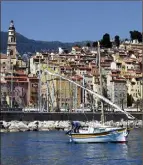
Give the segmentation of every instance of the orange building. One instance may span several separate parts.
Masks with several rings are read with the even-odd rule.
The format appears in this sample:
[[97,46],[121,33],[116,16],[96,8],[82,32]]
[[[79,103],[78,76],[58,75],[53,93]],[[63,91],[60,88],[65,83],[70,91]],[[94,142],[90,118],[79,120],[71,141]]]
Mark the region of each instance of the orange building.
[[13,107],[23,107],[27,106],[30,98],[29,97],[28,93],[29,87],[29,83],[27,75],[22,72],[18,72],[18,71],[12,74],[14,75],[12,77],[11,75],[5,76],[6,83],[7,81],[6,87],[7,85],[7,96],[9,101],[7,101],[7,104]]

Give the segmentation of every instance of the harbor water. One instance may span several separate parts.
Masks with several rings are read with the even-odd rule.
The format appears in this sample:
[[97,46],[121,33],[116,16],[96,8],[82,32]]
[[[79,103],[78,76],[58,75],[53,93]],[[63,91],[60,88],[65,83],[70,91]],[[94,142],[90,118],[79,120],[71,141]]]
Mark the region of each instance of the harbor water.
[[143,142],[142,129],[135,129],[130,132],[127,143],[107,143],[103,144],[99,143],[85,144],[76,144],[70,143],[68,138],[63,131],[36,132],[25,132],[5,133],[1,133],[1,165],[122,165],[143,165]]

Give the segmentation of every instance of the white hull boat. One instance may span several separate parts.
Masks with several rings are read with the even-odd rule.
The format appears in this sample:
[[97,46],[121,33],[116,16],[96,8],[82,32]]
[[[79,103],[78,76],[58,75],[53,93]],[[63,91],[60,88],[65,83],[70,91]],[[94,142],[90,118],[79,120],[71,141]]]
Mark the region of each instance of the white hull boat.
[[70,138],[70,142],[81,143],[97,143],[114,142],[126,142],[127,140],[128,132],[127,128],[123,128],[119,127],[121,128],[107,127],[102,127],[96,128],[88,127],[90,128],[86,131],[87,130],[79,130],[78,134],[71,131],[67,133]]

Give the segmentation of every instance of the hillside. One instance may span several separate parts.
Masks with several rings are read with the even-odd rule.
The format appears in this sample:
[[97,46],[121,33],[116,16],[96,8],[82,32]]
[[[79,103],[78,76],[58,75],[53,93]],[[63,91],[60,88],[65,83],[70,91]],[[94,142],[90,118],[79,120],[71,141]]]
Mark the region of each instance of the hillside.
[[[71,43],[64,43],[57,41],[50,42],[42,41],[38,41],[30,39],[27,38],[19,33],[16,33],[17,45],[17,49],[20,54],[22,54],[26,52],[32,52],[32,53],[36,51],[40,51],[45,49],[48,50],[46,49],[53,50],[57,50],[59,46],[60,47],[63,47],[69,49],[71,49],[72,46],[76,44],[78,44],[82,46],[86,44],[88,41],[79,42]],[[1,52],[6,53],[7,44],[7,40],[8,36],[7,32],[1,32]]]

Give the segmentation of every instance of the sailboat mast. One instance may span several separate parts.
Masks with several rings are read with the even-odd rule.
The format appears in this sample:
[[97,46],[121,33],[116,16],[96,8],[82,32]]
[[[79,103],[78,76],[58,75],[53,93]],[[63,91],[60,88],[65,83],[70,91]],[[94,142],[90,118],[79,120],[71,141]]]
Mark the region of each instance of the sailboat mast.
[[[103,95],[103,91],[102,80],[102,74],[101,61],[100,48],[100,44],[98,41],[98,50],[99,64],[99,69],[100,83],[100,94]],[[101,122],[104,126],[105,120],[104,109],[103,105],[103,101],[101,101]]]
[[47,98],[46,96],[47,100],[47,112],[49,112],[49,86],[48,77],[48,73],[46,78],[47,88]]
[[40,55],[39,57],[39,101],[38,99],[39,105],[39,113],[41,110],[41,64]]
[[[77,105],[79,104],[77,104],[78,96],[78,88],[76,84],[75,88],[76,89],[75,96],[75,109],[77,109]],[[77,75],[76,77],[76,82],[77,84]]]
[[[83,108],[82,106],[83,110],[84,113],[84,88],[83,91],[83,96],[82,94],[83,98],[82,96]],[[82,77],[83,75],[83,88],[85,86],[84,75],[83,73]]]
[[11,59],[11,55],[10,58],[10,64],[11,78],[11,105],[10,103],[12,109],[13,106],[13,65],[11,61],[13,61]]
[[[59,104],[60,107],[59,107],[61,111],[62,102],[61,104],[61,96],[62,98],[61,94],[62,96],[62,90],[60,89],[62,89],[61,85],[62,87],[61,81],[61,79],[62,81],[61,76],[59,80],[60,85],[59,94],[60,95],[59,100],[60,101]],[[61,75],[61,68],[60,67],[61,63],[60,58],[60,54],[58,57],[59,70],[59,74]]]
[[[48,79],[49,81],[48,76],[49,78],[48,74],[46,74],[46,78],[47,92],[46,96],[47,102],[46,103],[47,107],[46,105],[47,109],[47,112],[49,112],[49,91],[48,87],[49,89],[49,84]],[[47,56],[47,65],[49,68],[49,60]]]

